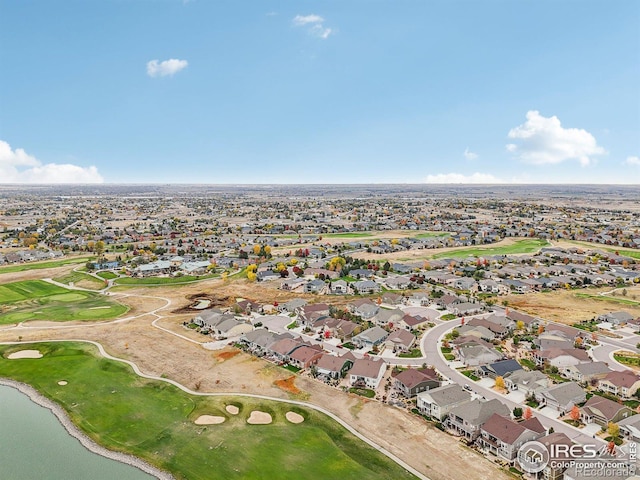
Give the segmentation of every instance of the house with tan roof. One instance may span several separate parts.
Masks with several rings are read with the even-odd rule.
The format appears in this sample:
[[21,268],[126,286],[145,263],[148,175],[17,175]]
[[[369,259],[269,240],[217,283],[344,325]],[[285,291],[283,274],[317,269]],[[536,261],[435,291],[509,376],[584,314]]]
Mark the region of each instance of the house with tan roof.
[[418,393],[437,388],[440,386],[440,380],[435,370],[430,368],[412,369],[411,368],[398,373],[394,378],[394,386],[399,393],[408,398],[414,398]]
[[350,378],[349,382],[351,386],[357,386],[361,385],[375,390],[379,385],[384,375],[387,366],[385,362],[381,360],[377,360],[369,358],[365,358],[361,359],[356,359],[349,373]]
[[325,375],[331,378],[336,379],[344,377],[346,373],[352,366],[355,360],[355,358],[351,352],[349,352],[343,356],[339,356],[327,354],[323,354],[316,363],[317,373],[321,375]]
[[608,374],[598,382],[598,389],[602,391],[628,399],[635,394],[640,387],[640,378],[634,373],[628,370],[622,371],[613,371]]
[[451,432],[455,435],[464,437],[467,441],[474,441],[480,434],[480,430],[482,426],[490,417],[496,413],[504,417],[508,417],[510,413],[509,409],[502,402],[497,399],[485,400],[475,399],[453,408],[449,413],[445,423]]
[[389,349],[395,353],[402,352],[406,352],[410,350],[414,345],[416,341],[416,337],[412,333],[404,329],[400,328],[391,332],[384,342],[386,348]]
[[635,414],[630,408],[604,397],[598,395],[594,395],[588,400],[584,406],[580,408],[580,416],[582,421],[587,424],[591,423],[595,423],[603,427],[607,426],[609,422],[616,423]]
[[297,348],[289,354],[288,359],[289,363],[301,369],[306,369],[317,362],[323,354],[322,348],[316,345],[313,346],[303,345]]
[[422,414],[441,421],[445,420],[451,410],[456,407],[471,400],[471,394],[456,384],[449,384],[426,391],[418,393],[416,402],[417,408]]
[[536,417],[532,418],[523,422],[516,422],[507,417],[496,414],[493,414],[481,427],[478,442],[481,448],[488,453],[494,455],[511,463],[515,460],[519,449],[524,443],[538,439],[546,434],[546,430]]

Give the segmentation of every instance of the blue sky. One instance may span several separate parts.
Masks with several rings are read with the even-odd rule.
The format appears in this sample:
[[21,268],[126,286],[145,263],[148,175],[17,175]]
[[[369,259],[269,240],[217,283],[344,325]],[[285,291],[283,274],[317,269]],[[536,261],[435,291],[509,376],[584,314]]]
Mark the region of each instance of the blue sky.
[[633,0],[500,0],[385,1],[377,0],[289,1],[121,0],[117,1],[55,0],[0,0],[0,182],[219,183],[439,183],[443,182],[524,183],[640,183],[640,2]]

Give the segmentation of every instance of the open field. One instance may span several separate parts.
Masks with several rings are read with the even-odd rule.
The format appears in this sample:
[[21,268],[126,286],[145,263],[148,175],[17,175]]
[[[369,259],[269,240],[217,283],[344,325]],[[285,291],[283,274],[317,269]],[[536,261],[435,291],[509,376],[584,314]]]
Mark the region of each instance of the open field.
[[[177,478],[194,479],[209,479],[213,468],[219,478],[259,478],[300,479],[345,478],[390,479],[413,478],[409,473],[387,458],[348,433],[343,427],[319,412],[278,402],[238,397],[202,397],[189,395],[170,384],[142,379],[134,374],[129,366],[98,357],[94,347],[76,343],[0,346],[0,375],[32,385],[47,397],[61,405],[80,428],[94,440],[110,449],[134,454],[165,470],[172,472]],[[40,350],[44,355],[41,359],[9,360],[5,358],[8,353],[27,348]],[[271,425],[250,426],[247,419],[254,410],[270,413],[274,421]],[[225,418],[224,423],[206,428],[193,423],[201,415],[213,415]],[[284,418],[290,410],[304,417],[304,422],[294,425]],[[237,406],[239,415],[228,415],[226,405]],[[58,385],[61,380],[67,381],[67,385]]]
[[103,296],[89,292],[70,290],[42,281],[25,281],[0,285],[0,325],[39,320],[59,322],[72,321],[89,321],[113,319],[127,312],[128,307]]
[[72,257],[54,261],[34,262],[0,267],[0,274],[20,272],[31,270],[36,270],[60,267],[70,265],[75,265],[85,263],[92,259],[94,257],[88,257]]
[[[157,317],[148,314],[122,323],[112,323],[83,328],[81,324],[62,330],[14,329],[0,328],[0,341],[17,341],[19,335],[23,341],[84,339],[97,341],[103,344],[109,353],[136,362],[145,373],[170,378],[193,389],[200,383],[200,392],[245,392],[292,399],[292,394],[278,387],[275,382],[290,378],[291,372],[232,348],[213,352],[153,327],[149,324]],[[353,395],[348,395],[304,376],[295,376],[295,386],[302,392],[298,397],[329,410],[370,438],[434,480],[459,480],[458,472],[469,472],[469,480],[481,479],[506,480],[512,477],[497,469],[494,464],[461,444],[456,438],[442,432],[422,419],[403,410]],[[297,295],[242,281],[224,283],[218,279],[206,282],[175,287],[125,289],[128,295],[155,295],[171,299],[172,305],[158,313],[168,316],[158,323],[178,333],[191,337],[180,325],[188,314],[176,316],[170,313],[191,305],[193,296],[206,294],[219,302],[227,303],[238,297],[257,299],[271,295],[280,302]],[[163,302],[154,298],[129,296],[123,299],[131,308],[130,316],[159,308]],[[194,334],[194,340],[202,341],[203,336]]]
[[0,305],[4,305],[12,303],[54,295],[58,295],[68,293],[67,289],[50,283],[38,280],[29,280],[25,281],[0,285]]
[[417,261],[422,260],[444,258],[462,258],[470,256],[495,255],[520,254],[535,253],[543,247],[549,245],[545,240],[524,238],[509,237],[493,244],[483,245],[472,247],[447,247],[432,249],[406,250],[382,254],[376,254],[365,252],[359,252],[352,255],[355,257],[370,260]]
[[543,247],[550,245],[546,240],[534,239],[521,239],[507,245],[485,245],[472,248],[462,248],[443,253],[436,254],[431,257],[435,259],[444,258],[462,258],[470,256],[476,257],[486,255],[501,255],[524,254],[534,253],[538,251]]
[[100,280],[88,274],[81,272],[76,272],[75,271],[53,278],[57,282],[69,285],[72,283],[78,287],[90,289],[95,290],[99,290],[106,287],[106,282]]
[[118,274],[117,276],[115,273],[107,271],[101,271],[103,272],[98,272],[96,275],[106,280],[118,278]]
[[640,305],[634,306],[620,303],[616,301],[625,297],[612,297],[613,301],[607,301],[607,297],[600,297],[598,293],[609,292],[611,288],[590,289],[584,290],[558,290],[550,292],[521,295],[513,294],[504,298],[509,306],[540,317],[567,324],[572,324],[579,321],[590,319],[598,315],[609,312],[619,310],[627,311],[633,315],[640,316]]

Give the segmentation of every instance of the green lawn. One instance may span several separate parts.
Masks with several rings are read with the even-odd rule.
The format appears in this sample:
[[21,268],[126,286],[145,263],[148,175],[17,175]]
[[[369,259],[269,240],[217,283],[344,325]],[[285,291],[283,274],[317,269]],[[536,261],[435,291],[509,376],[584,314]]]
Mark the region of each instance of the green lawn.
[[375,396],[375,391],[371,389],[365,388],[351,387],[353,388],[349,388],[349,392],[352,393],[368,398],[374,398]]
[[[167,383],[142,379],[134,374],[129,366],[98,357],[95,347],[89,345],[70,342],[13,346],[0,345],[0,376],[28,383],[66,410],[75,424],[97,442],[111,449],[131,453],[173,474],[176,478],[193,480],[217,478],[232,479],[324,479],[329,478],[354,479],[401,479],[414,477],[389,459],[351,435],[340,425],[324,415],[313,410],[278,402],[240,397],[215,397],[190,395]],[[40,359],[6,360],[6,354],[22,349],[39,349],[45,356]],[[275,421],[269,425],[247,425],[246,420],[254,409],[270,413]],[[227,420],[221,425],[197,426],[192,422],[202,414],[223,416]],[[286,411],[293,411],[302,415],[306,420],[296,426],[285,419]],[[231,404],[241,408],[238,416],[227,414],[225,406]],[[68,382],[67,386],[58,386],[60,379]]]
[[117,276],[115,273],[107,271],[104,271],[96,273],[98,276],[107,280],[112,279],[118,278],[118,274]]
[[633,306],[640,306],[640,301],[636,301],[622,297],[617,297],[602,295],[597,295],[585,293],[576,293],[575,296],[579,298],[587,298],[595,300],[616,303]]
[[2,305],[59,294],[63,294],[68,292],[68,290],[53,284],[39,280],[29,280],[0,285],[0,305]]
[[72,283],[76,286],[89,289],[100,290],[106,286],[106,282],[100,280],[92,276],[82,272],[71,272],[53,279],[57,281],[68,285]]
[[127,307],[97,293],[70,290],[39,280],[0,284],[0,324],[9,324],[35,320],[62,321],[83,321],[104,320],[116,318],[129,311]]
[[433,255],[432,258],[436,259],[443,258],[462,258],[470,256],[477,257],[487,255],[505,255],[514,254],[533,253],[539,251],[541,248],[549,245],[546,240],[536,239],[525,239],[515,241],[512,245],[498,246],[481,246],[470,248],[463,248]]
[[94,257],[73,257],[54,261],[36,262],[0,267],[0,274],[5,273],[10,273],[41,269],[60,267],[61,266],[85,263],[92,259]]
[[218,278],[220,274],[207,274],[209,275],[195,276],[186,275],[177,277],[153,277],[143,278],[121,277],[114,281],[115,285],[128,286],[161,286],[187,283],[199,280],[204,280],[214,278]]
[[411,349],[411,351],[398,354],[399,359],[400,358],[420,358],[422,355],[420,348],[413,348],[415,349]]

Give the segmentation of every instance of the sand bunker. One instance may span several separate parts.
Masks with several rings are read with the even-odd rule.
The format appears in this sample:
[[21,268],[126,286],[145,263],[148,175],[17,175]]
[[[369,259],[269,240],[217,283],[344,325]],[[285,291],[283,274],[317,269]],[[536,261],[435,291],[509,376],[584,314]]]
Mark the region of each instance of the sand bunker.
[[197,425],[205,425],[220,424],[224,422],[226,418],[222,416],[202,415],[196,419],[194,423]]
[[263,425],[272,423],[272,418],[270,414],[265,412],[257,411],[252,411],[250,416],[247,420],[247,423],[257,425]]
[[62,380],[57,382],[59,386],[64,386],[68,384],[68,382],[64,380]]
[[21,350],[8,355],[7,359],[22,359],[26,358],[33,359],[41,358],[43,355],[37,350]]
[[239,413],[239,409],[237,406],[231,405],[227,405],[226,407],[226,411],[231,414],[233,415],[237,415]]
[[289,411],[285,415],[286,419],[290,422],[296,424],[302,423],[304,421],[304,417],[301,415],[297,413]]

